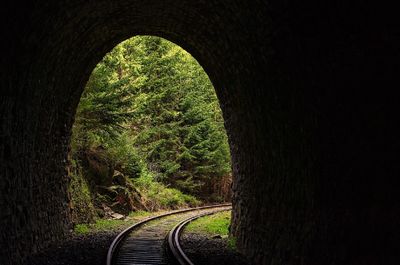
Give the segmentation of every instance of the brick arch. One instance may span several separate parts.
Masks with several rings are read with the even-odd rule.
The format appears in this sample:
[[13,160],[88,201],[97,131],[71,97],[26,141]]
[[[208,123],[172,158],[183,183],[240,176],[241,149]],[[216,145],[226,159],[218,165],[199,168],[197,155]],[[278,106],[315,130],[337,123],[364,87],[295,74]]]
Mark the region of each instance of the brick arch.
[[[222,108],[230,141],[234,172],[232,233],[237,237],[238,248],[256,264],[364,264],[370,259],[388,265],[398,238],[399,202],[395,183],[398,170],[396,156],[399,147],[395,98],[392,83],[399,83],[395,78],[398,56],[398,38],[390,29],[369,21],[371,12],[377,7],[333,6],[316,1],[300,4],[278,1],[246,1],[224,0],[217,1],[125,0],[24,1],[18,5],[11,0],[5,2],[1,12],[2,48],[0,81],[2,87],[0,141],[0,184],[1,220],[0,233],[2,244],[0,260],[6,264],[18,264],[30,253],[62,238],[68,228],[66,160],[74,113],[85,83],[91,71],[104,54],[121,41],[136,34],[156,35],[173,41],[189,51],[198,59],[214,83]],[[381,93],[370,92],[365,88],[371,85],[387,90]]]

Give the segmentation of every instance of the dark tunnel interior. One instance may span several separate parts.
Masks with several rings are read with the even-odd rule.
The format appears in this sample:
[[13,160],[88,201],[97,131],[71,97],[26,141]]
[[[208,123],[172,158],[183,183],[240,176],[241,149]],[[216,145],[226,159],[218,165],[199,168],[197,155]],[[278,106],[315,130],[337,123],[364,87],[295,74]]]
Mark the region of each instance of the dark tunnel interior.
[[384,10],[383,3],[342,2],[250,1],[221,0],[198,1],[144,0],[86,1],[7,1],[1,7],[1,67],[0,142],[1,264],[21,264],[26,256],[62,239],[69,227],[66,161],[74,114],[86,81],[98,61],[119,42],[137,34],[157,35],[173,41],[192,53],[206,70],[216,89],[229,137],[233,167],[233,215],[232,232],[238,239],[238,248],[255,264],[399,264],[399,241],[400,203],[398,186],[399,168],[399,99],[396,95],[399,85],[400,36],[393,9]]

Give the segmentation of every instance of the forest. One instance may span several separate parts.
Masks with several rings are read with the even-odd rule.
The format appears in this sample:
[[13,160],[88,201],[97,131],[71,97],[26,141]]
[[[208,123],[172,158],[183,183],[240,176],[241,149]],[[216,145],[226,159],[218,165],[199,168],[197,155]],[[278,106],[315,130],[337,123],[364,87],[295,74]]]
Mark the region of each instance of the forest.
[[136,36],[119,44],[100,61],[91,74],[83,93],[76,113],[71,142],[68,171],[70,179],[69,189],[71,214],[74,223],[91,222],[97,218],[128,214],[133,211],[156,211],[162,209],[172,209],[230,200],[230,186],[232,177],[229,147],[222,114],[214,88],[207,75],[199,64],[191,55],[175,44],[159,37],[145,36]]

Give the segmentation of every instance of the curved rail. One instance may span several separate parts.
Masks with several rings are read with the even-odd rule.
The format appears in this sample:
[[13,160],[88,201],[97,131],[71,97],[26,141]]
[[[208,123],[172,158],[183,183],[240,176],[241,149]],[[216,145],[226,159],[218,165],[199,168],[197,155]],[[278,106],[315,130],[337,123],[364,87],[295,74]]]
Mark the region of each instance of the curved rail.
[[108,250],[107,256],[106,265],[112,265],[113,260],[114,256],[116,250],[123,240],[130,232],[148,222],[168,216],[187,212],[199,210],[211,208],[224,207],[232,205],[229,203],[227,204],[212,205],[206,206],[198,207],[179,210],[174,211],[148,218],[141,221],[130,226],[124,230],[119,234],[116,237],[111,244]]
[[184,220],[178,224],[169,232],[168,237],[168,246],[173,255],[180,265],[194,265],[194,264],[187,256],[183,250],[180,244],[179,240],[182,230],[186,225],[194,220],[204,216],[210,215],[214,214],[218,212],[230,210],[232,208],[231,207],[227,209],[222,209],[211,212],[200,214],[198,215]]

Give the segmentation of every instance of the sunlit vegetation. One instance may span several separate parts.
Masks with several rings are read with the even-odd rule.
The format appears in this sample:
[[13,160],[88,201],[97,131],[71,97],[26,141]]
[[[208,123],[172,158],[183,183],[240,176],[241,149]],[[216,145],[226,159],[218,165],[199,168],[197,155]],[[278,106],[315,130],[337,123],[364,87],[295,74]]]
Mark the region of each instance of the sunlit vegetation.
[[225,240],[227,245],[229,249],[236,250],[236,239],[229,235],[229,228],[231,221],[231,211],[224,211],[219,213],[202,217],[201,217],[189,223],[184,229],[184,233],[192,233],[205,235],[209,237],[219,237],[223,240]]
[[161,211],[153,212],[139,210],[132,212],[122,220],[106,219],[98,219],[91,223],[87,223],[77,224],[74,227],[74,234],[85,234],[97,232],[102,231],[106,231],[114,229],[124,229],[129,224],[133,222],[138,222],[144,219],[148,218],[165,213],[165,211]]
[[[75,223],[84,223],[93,222],[100,217],[114,218],[116,213],[126,216],[131,212],[144,211],[154,211],[193,206],[197,206],[203,203],[229,200],[231,176],[230,154],[222,115],[214,89],[207,75],[195,59],[180,47],[161,38],[148,36],[138,36],[127,40],[117,46],[103,58],[93,71],[88,81],[77,110],[71,143],[70,162],[70,189],[71,201],[70,206]],[[75,227],[77,232],[85,233],[91,226],[108,227],[102,220],[93,224]],[[113,220],[117,223],[121,220]]]
[[190,223],[186,226],[185,231],[190,232],[201,233],[205,234],[214,235],[227,236],[229,233],[229,228],[231,216],[231,211],[225,211],[211,215],[205,216],[197,219]]

